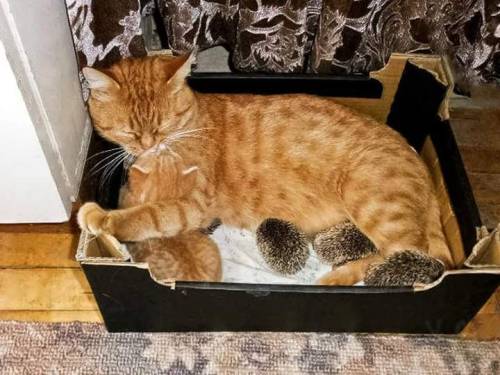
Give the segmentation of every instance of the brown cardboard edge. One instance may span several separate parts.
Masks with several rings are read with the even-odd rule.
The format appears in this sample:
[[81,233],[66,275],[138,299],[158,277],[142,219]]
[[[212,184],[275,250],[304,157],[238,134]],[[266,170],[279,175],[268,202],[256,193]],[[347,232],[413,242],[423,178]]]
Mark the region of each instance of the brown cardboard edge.
[[370,77],[375,78],[392,69],[388,66],[395,61],[400,60],[411,63],[419,68],[426,70],[435,77],[437,81],[447,87],[446,95],[440,106],[438,114],[442,120],[446,120],[450,118],[449,109],[449,105],[450,99],[453,93],[455,83],[448,58],[444,56],[438,55],[414,54],[396,53],[392,53],[389,60],[383,68],[369,73]]
[[473,248],[471,253],[469,257],[465,260],[464,265],[472,269],[481,269],[500,268],[500,262],[488,263],[488,261],[484,261],[484,259],[488,259],[490,254],[493,258],[493,252],[497,253],[495,256],[500,259],[500,222],[495,229],[491,233],[482,235],[483,236],[476,244]]
[[[80,236],[77,248],[76,256],[76,260],[80,262],[94,260],[106,263],[113,263],[119,261],[126,261],[130,259],[130,255],[126,249],[125,245],[121,244],[115,237],[108,234],[104,234],[96,237],[88,231],[82,230]],[[101,257],[89,256],[87,253],[91,241],[99,241],[100,245],[104,247],[111,256],[109,257]]]
[[487,267],[479,269],[471,269],[449,270],[445,271],[438,279],[433,282],[429,284],[421,285],[414,285],[413,288],[415,292],[421,292],[426,291],[432,289],[436,287],[449,275],[475,274],[491,274],[500,275],[500,267],[497,266],[493,267]]
[[[475,274],[489,274],[500,275],[500,267],[496,266],[497,267],[488,267],[472,269],[449,270],[444,272],[439,278],[430,284],[420,285],[413,285],[413,292],[423,292],[434,288],[440,285],[447,276],[452,275]],[[156,279],[152,273],[147,263],[140,263],[120,261],[109,262],[90,259],[79,262],[83,265],[89,265],[98,266],[100,265],[107,266],[128,267],[147,270],[152,280],[158,284],[169,288],[172,290],[176,290],[176,280],[169,281],[167,280],[164,281]],[[267,284],[244,282],[246,283],[226,283],[232,286],[234,285],[251,286],[261,287]],[[288,284],[277,284],[275,285],[284,288],[301,286],[315,287],[316,285]],[[218,285],[217,289],[226,289],[223,287],[219,287],[224,284],[224,282],[203,282],[204,285]],[[316,286],[321,289],[326,288],[335,288],[338,286],[328,286],[318,285]],[[365,287],[362,285],[352,287],[361,288]],[[234,290],[234,287],[228,288],[226,290]]]
[[[101,235],[97,237],[87,231],[82,230],[79,241],[76,257],[80,264],[105,265],[112,265],[138,268],[143,269],[147,269],[152,280],[161,285],[175,289],[175,280],[160,280],[155,277],[151,271],[148,264],[144,262],[135,262],[131,261],[131,257],[127,250],[125,245],[120,243],[114,236],[108,235]],[[101,257],[89,256],[85,253],[88,248],[89,242],[94,240],[101,241],[100,246],[104,246],[108,252],[115,256],[109,257]]]

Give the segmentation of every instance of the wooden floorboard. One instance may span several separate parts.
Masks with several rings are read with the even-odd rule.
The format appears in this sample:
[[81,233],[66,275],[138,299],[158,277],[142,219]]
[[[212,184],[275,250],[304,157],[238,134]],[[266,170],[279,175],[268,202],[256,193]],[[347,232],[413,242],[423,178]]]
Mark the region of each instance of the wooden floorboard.
[[74,258],[79,237],[79,232],[71,222],[62,224],[10,225],[0,225],[0,320],[9,320],[57,322],[70,321],[103,322],[89,285],[79,264]]
[[82,270],[73,268],[27,268],[23,269],[0,269],[0,310],[97,310],[96,303],[88,283]]
[[485,340],[496,340],[500,339],[500,313],[495,313],[493,314],[478,314],[466,327],[461,334],[462,337],[470,339]]
[[5,233],[77,233],[79,230],[76,221],[73,219],[68,222],[53,224],[0,224],[0,232]]
[[4,233],[0,232],[0,269],[5,268],[47,267],[79,268],[79,264],[75,259],[75,252],[78,242],[78,235],[71,233],[18,233],[12,232]]
[[103,321],[100,312],[97,310],[21,310],[0,310],[0,320],[13,320],[17,321],[40,322],[72,322],[76,321],[81,322],[88,322],[99,323]]
[[483,88],[476,88],[471,99],[461,99],[457,101],[452,101],[451,112],[451,124],[476,200],[483,223],[490,229],[494,228],[500,221],[500,95],[500,89]]
[[465,328],[460,335],[463,337],[474,339],[482,339],[486,340],[495,339],[500,339],[500,287],[495,292],[481,309],[476,316]]

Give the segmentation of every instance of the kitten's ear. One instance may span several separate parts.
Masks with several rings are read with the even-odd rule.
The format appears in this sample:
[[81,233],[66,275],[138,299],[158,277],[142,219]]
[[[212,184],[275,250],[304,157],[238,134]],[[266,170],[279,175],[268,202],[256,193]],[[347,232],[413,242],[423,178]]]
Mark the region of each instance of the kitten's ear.
[[128,186],[131,192],[135,194],[137,189],[143,187],[143,183],[144,179],[146,179],[150,173],[150,170],[146,170],[134,164],[129,168],[128,175]]
[[100,101],[106,101],[110,100],[113,95],[120,87],[118,83],[112,78],[106,74],[96,69],[88,67],[85,67],[81,70],[84,76],[88,83],[89,87],[91,91],[91,96],[96,99]]
[[130,171],[134,171],[134,173],[141,174],[145,176],[146,176],[151,173],[151,166],[149,165],[141,165],[140,160],[139,160],[131,166]]
[[133,172],[141,175],[146,176],[151,173],[152,170],[156,161],[154,154],[150,154],[143,155],[137,158],[133,164],[130,168],[130,172],[135,171]]
[[186,77],[190,74],[192,65],[196,59],[196,50],[191,53],[192,54],[181,56],[176,59],[176,64],[174,64],[178,66],[174,75],[170,78],[168,82],[168,86],[170,87],[171,93],[175,93],[179,91],[184,86]]

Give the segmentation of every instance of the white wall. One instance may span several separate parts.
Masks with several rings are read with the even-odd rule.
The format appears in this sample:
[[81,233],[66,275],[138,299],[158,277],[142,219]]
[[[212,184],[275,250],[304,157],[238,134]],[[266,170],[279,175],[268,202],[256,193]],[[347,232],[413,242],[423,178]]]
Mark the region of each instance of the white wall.
[[[81,95],[75,54],[67,17],[65,2],[61,0],[0,0],[0,40],[5,48],[5,53],[12,69],[42,151],[68,218],[71,211],[71,206],[77,195],[91,131],[90,121]],[[4,202],[0,196],[0,221],[6,221],[2,215]],[[46,221],[61,221],[61,216],[52,218],[47,217]],[[38,216],[33,210],[33,222]],[[0,176],[4,173],[0,167]]]
[[4,223],[15,222],[33,222],[64,221],[68,217],[41,147],[13,72],[6,57],[4,45],[0,40],[0,183],[0,222]]
[[[85,132],[90,133],[91,128],[82,99],[75,53],[67,16],[65,2],[61,0],[0,0],[8,4],[10,15],[26,56],[29,62],[29,66],[33,80],[40,97],[41,104],[54,139],[66,174],[74,194],[76,194],[80,177],[82,159],[80,153],[86,152]],[[87,127],[83,126],[87,121]]]

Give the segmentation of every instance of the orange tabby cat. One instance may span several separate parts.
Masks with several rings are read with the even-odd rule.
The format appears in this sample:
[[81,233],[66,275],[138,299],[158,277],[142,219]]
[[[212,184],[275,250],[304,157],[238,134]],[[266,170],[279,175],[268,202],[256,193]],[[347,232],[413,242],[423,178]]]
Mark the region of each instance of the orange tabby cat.
[[253,230],[266,218],[273,217],[291,222],[306,233],[311,234],[348,219],[373,241],[380,253],[336,268],[319,281],[324,284],[347,285],[361,280],[368,266],[393,253],[404,250],[423,250],[451,266],[451,258],[442,232],[438,205],[428,171],[418,156],[398,133],[388,127],[338,104],[332,99],[306,95],[272,95],[204,94],[192,91],[185,81],[192,63],[191,58],[181,57],[157,56],[122,61],[103,72],[88,68],[83,71],[91,87],[90,112],[97,130],[106,138],[120,145],[130,154],[141,155],[146,152],[171,154],[183,167],[174,167],[166,174],[164,184],[176,188],[184,167],[195,168],[192,186],[184,187],[179,198],[149,203],[125,209],[106,211],[94,203],[86,203],[79,212],[79,224],[93,233],[107,232],[124,241],[134,241],[165,236],[173,236],[206,226],[217,216],[224,223]]
[[[174,280],[193,281],[220,281],[222,276],[221,261],[220,255],[217,245],[206,235],[197,230],[192,230],[175,236],[151,239],[129,243],[128,248],[135,262],[147,262],[152,273],[157,279],[170,281]],[[190,190],[195,184],[195,169],[186,169],[182,162],[172,158],[170,154],[163,154],[145,153],[137,159],[128,171],[128,183],[120,190],[120,208],[127,208],[151,202],[180,198],[185,190]],[[183,169],[178,171],[178,167]]]

